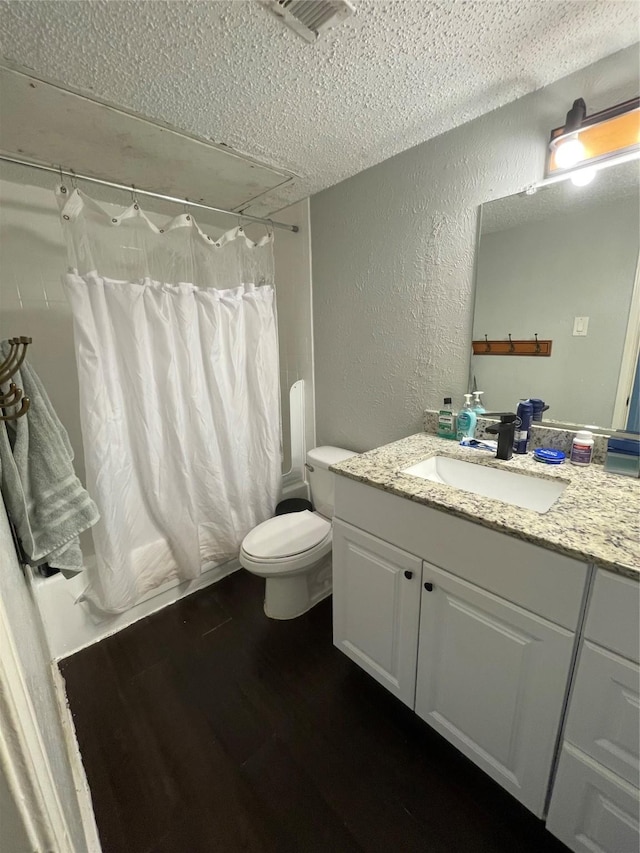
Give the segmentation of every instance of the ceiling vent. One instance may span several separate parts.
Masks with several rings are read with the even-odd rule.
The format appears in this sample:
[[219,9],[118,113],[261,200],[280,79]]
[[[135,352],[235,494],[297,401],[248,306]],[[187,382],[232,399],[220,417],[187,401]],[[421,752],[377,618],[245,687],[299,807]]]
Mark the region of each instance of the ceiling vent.
[[315,42],[323,31],[341,22],[354,13],[353,7],[345,0],[262,0],[262,2],[281,18],[292,29],[309,42]]

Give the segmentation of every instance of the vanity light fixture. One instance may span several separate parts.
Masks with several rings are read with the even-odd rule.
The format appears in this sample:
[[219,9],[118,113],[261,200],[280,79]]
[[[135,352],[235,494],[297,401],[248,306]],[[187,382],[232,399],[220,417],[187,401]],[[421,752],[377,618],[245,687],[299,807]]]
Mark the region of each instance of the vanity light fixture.
[[587,117],[586,102],[581,98],[575,100],[566,117],[564,126],[552,130],[548,151],[546,177],[570,177],[575,186],[584,186],[591,182],[599,169],[621,159],[634,159],[640,156],[640,98],[636,97]]
[[561,136],[551,140],[550,144],[553,148],[553,155],[558,168],[570,168],[585,159],[586,151],[578,132],[586,116],[586,105],[584,99],[580,98],[574,101],[572,108],[567,114],[564,128]]

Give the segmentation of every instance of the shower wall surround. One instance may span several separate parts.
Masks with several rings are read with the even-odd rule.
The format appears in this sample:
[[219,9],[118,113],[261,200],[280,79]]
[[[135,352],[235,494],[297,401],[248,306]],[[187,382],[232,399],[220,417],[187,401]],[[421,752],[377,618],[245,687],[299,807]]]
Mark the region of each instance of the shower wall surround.
[[542,178],[549,131],[560,123],[575,97],[584,97],[590,113],[638,94],[639,80],[637,44],[538,91],[371,168],[311,198],[317,421],[318,442],[366,450],[420,431],[423,409],[439,409],[443,396],[460,395],[467,388],[474,294],[473,287],[478,204],[514,193]]

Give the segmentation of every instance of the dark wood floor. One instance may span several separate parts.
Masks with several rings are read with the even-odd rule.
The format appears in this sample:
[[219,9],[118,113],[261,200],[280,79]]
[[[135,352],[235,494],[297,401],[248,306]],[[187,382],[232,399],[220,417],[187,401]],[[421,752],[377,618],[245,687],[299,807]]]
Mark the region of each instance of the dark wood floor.
[[241,571],[61,663],[105,853],[233,853],[237,851],[292,853],[388,853],[451,853],[568,853],[535,818],[332,646],[330,599],[290,623],[269,621],[262,612],[263,581]]

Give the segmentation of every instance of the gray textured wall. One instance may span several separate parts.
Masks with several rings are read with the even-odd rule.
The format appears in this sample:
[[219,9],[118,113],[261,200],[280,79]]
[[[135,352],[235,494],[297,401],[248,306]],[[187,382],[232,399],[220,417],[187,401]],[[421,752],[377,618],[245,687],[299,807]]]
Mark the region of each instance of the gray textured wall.
[[445,394],[461,395],[467,385],[473,305],[473,274],[478,204],[516,192],[543,176],[545,151],[550,129],[560,124],[575,97],[585,97],[590,113],[636,95],[640,86],[637,44],[539,91],[395,157],[317,195],[311,200],[317,440],[362,451],[420,430],[423,408],[438,406]]

